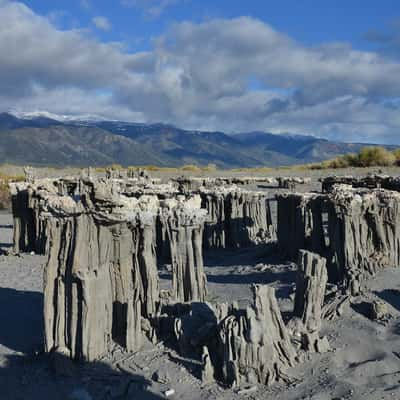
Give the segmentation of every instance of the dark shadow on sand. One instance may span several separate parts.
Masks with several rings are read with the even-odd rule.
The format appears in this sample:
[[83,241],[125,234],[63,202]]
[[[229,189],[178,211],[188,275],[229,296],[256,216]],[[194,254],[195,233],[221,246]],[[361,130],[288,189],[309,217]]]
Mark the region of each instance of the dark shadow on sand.
[[103,362],[82,363],[72,361],[68,358],[59,354],[41,354],[36,356],[7,356],[0,369],[0,398],[10,400],[43,400],[66,399],[79,399],[104,400],[108,399],[141,400],[160,400],[165,397],[151,391],[152,382],[139,372],[118,369]]
[[1,344],[13,350],[26,353],[41,349],[43,345],[43,294],[39,292],[22,291],[6,288],[0,288],[0,344]]
[[237,248],[211,249],[203,250],[204,266],[207,267],[221,266],[225,267],[241,265],[254,265],[258,263],[269,264],[277,264],[284,263],[284,259],[278,250],[276,241],[270,243],[262,244],[245,247]]
[[363,302],[351,304],[351,308],[356,312],[368,319],[370,319],[370,312],[371,308],[369,303],[363,301]]
[[223,284],[244,284],[248,285],[255,284],[270,284],[276,282],[287,283],[291,283],[296,281],[296,271],[284,271],[280,272],[270,271],[261,272],[249,273],[245,272],[241,273],[235,273],[216,275],[207,275],[207,281],[209,282]]
[[[0,288],[0,344],[23,355],[7,354],[0,358],[0,399],[15,400],[42,400],[69,399],[75,390],[87,393],[91,397],[78,397],[95,400],[100,399],[159,400],[163,397],[149,390],[152,383],[142,375],[140,371],[113,367],[103,362],[86,363],[73,361],[61,354],[43,354],[43,294],[38,292],[22,291],[6,288]],[[109,391],[114,391],[112,396]]]
[[400,311],[400,291],[395,289],[385,289],[379,292],[377,291],[374,293],[383,300],[390,304],[393,307],[397,310]]

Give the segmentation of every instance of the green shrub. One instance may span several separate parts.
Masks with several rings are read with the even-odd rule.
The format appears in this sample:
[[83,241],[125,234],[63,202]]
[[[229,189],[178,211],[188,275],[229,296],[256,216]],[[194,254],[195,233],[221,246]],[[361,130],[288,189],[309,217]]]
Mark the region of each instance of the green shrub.
[[393,154],[395,158],[395,164],[399,166],[400,164],[400,148],[395,150],[394,149]]
[[372,147],[366,147],[361,150],[358,156],[358,166],[362,167],[381,166],[390,166],[395,164],[396,158],[394,154],[383,148],[378,146],[374,146]]

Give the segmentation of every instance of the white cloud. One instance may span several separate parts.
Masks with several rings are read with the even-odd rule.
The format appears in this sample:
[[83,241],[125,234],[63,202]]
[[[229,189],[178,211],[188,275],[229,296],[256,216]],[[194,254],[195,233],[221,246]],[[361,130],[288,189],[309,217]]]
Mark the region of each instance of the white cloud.
[[95,25],[97,29],[105,31],[110,31],[112,27],[111,24],[107,18],[102,16],[95,16],[97,17],[93,17],[92,20],[93,24]]
[[[129,55],[119,43],[102,43],[90,37],[85,30],[59,30],[45,18],[34,13],[21,3],[0,1],[0,105],[3,109],[14,108],[24,111],[39,109],[65,114],[96,114],[111,118],[146,121],[161,121],[195,129],[214,129],[230,131],[265,130],[275,132],[297,132],[344,140],[400,142],[398,135],[400,128],[400,62],[377,52],[359,51],[344,43],[327,43],[312,47],[305,46],[261,21],[246,17],[229,20],[219,19],[198,24],[186,22],[174,25],[160,37],[155,40],[153,50]],[[256,81],[256,88],[248,84]]]
[[160,17],[163,12],[169,7],[178,3],[179,0],[121,0],[121,5],[134,8],[141,9],[144,15],[149,18],[156,18]]

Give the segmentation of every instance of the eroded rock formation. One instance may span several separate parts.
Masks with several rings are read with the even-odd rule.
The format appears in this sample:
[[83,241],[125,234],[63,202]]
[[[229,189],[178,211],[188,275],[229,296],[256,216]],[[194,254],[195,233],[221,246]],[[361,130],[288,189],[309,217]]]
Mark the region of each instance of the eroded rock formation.
[[400,261],[399,231],[400,207],[400,194],[394,191],[382,190],[353,189],[348,186],[337,186],[332,193],[323,195],[313,194],[283,194],[277,196],[278,206],[278,235],[279,247],[289,258],[294,259],[300,249],[306,249],[319,254],[327,258],[329,280],[334,283],[342,283],[351,293],[356,294],[360,291],[360,284],[365,277],[373,274],[380,268],[386,266],[398,266]]
[[326,285],[328,277],[327,272],[326,261],[323,257],[305,250],[301,250],[299,256],[294,309],[294,316],[300,318],[306,330],[311,333],[319,331],[321,327],[322,309],[324,302]]
[[278,177],[276,178],[278,185],[278,187],[281,188],[285,189],[294,190],[296,189],[296,185],[301,184],[307,184],[311,183],[311,179],[310,178],[292,177]]
[[[278,195],[278,237],[280,250],[289,258],[299,261],[293,317],[285,324],[272,286],[253,285],[253,302],[247,307],[241,308],[236,304],[206,304],[206,278],[203,267],[202,240],[206,240],[206,247],[240,247],[272,239],[274,234],[269,203],[265,193],[247,191],[236,186],[205,188],[204,184],[193,192],[185,187],[179,191],[174,183],[158,184],[119,174],[101,178],[89,171],[78,179],[35,180],[13,185],[13,210],[15,222],[15,252],[31,250],[48,254],[44,283],[45,351],[56,351],[76,359],[95,360],[108,352],[115,342],[129,351],[139,350],[145,336],[154,342],[168,337],[182,354],[197,358],[201,362],[203,382],[219,380],[231,386],[259,383],[269,385],[279,380],[289,382],[288,368],[306,359],[310,352],[323,352],[329,349],[328,340],[320,337],[327,279],[337,284],[343,295],[360,293],[362,280],[384,266],[398,265],[400,261],[400,193],[386,190],[355,189],[350,186],[336,185],[330,193],[289,193]],[[172,289],[160,292],[157,263],[166,258],[171,261]]]
[[208,214],[205,226],[204,243],[206,248],[236,248],[243,247],[273,239],[275,235],[275,231],[272,222],[271,212],[268,199],[265,193],[261,192],[245,191],[234,186],[211,190],[203,190],[200,192],[202,200],[202,207],[206,209]]
[[172,288],[174,297],[176,301],[184,302],[191,301],[204,301],[206,294],[206,277],[203,270],[202,242],[203,238],[204,219],[206,214],[206,210],[200,210],[200,200],[198,197],[198,204],[194,207],[188,206],[189,202],[186,202],[186,207],[176,207],[163,213],[162,219],[167,227],[172,264]]
[[48,262],[45,271],[44,299],[45,335],[46,351],[62,348],[66,348],[72,358],[82,358],[88,360],[94,360],[106,353],[112,340],[132,351],[140,348],[143,334],[141,326],[143,318],[149,318],[156,314],[159,299],[158,276],[155,254],[152,241],[154,225],[153,221],[154,215],[144,212],[122,214],[91,212],[77,204],[74,210],[66,210],[65,215],[48,217],[50,246]]
[[[169,236],[170,252],[173,262],[173,283],[176,299],[183,301],[203,301],[206,293],[206,279],[203,271],[202,250],[202,238],[205,210],[200,210],[201,201],[199,196],[181,196],[160,200],[164,196],[139,194],[125,180],[115,179],[101,180],[87,176],[68,186],[64,180],[39,180],[14,186],[15,205],[14,217],[18,219],[21,208],[21,222],[32,224],[32,235],[24,246],[34,244],[40,238],[44,237],[48,255],[44,278],[44,299],[45,343],[47,351],[57,350],[76,358],[94,360],[107,352],[111,343],[115,341],[130,351],[139,349],[145,332],[151,340],[157,335],[151,323],[159,311],[159,290],[156,248],[156,237],[157,221],[164,221]],[[17,222],[15,236],[20,241],[25,238]],[[32,221],[26,217],[27,209],[33,216]],[[37,232],[37,227],[41,227],[45,233]]]
[[232,386],[236,386],[242,383],[259,383],[269,385],[278,380],[286,381],[288,377],[285,371],[288,367],[293,366],[295,362],[296,352],[291,342],[280,312],[273,288],[265,285],[253,285],[253,305],[244,309],[231,308],[228,314],[219,324],[217,344],[218,343],[217,357],[214,361],[215,375],[221,378],[226,383]]
[[394,177],[386,175],[378,174],[370,174],[370,175],[358,177],[352,176],[328,176],[319,180],[322,184],[322,192],[332,192],[336,185],[349,185],[354,188],[362,188],[375,189],[379,188],[396,191],[400,191],[400,181],[399,177]]

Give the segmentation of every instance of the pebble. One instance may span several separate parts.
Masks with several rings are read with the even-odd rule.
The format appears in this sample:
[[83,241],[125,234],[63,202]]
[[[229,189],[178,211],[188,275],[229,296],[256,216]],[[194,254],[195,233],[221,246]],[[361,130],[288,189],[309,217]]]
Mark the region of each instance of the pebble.
[[165,391],[164,394],[166,397],[170,397],[174,395],[175,394],[175,390],[173,389],[169,389]]
[[256,392],[258,388],[256,387],[258,386],[252,386],[250,387],[246,387],[242,389],[241,389],[237,392],[239,395],[248,394]]

